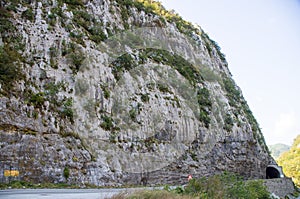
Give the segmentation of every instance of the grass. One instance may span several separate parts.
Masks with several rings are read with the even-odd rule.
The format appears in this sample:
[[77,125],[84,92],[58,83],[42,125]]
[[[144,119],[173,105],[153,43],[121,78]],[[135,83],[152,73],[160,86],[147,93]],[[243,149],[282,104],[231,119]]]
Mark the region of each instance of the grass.
[[181,195],[171,192],[164,190],[153,190],[155,191],[147,190],[143,190],[145,191],[140,191],[133,193],[129,195],[126,193],[120,193],[110,198],[113,199],[190,199],[195,198],[195,197],[187,195]]
[[270,199],[270,193],[269,193],[261,180],[257,180],[245,181],[239,176],[228,172],[223,172],[225,173],[216,175],[206,178],[194,179],[190,180],[188,184],[184,187],[178,187],[174,189],[171,189],[167,186],[165,186],[164,190],[145,190],[134,192],[129,194],[123,193],[118,194],[112,197],[112,199],[173,199],[187,199],[191,198],[212,199],[241,199],[239,198],[248,199]]
[[[169,186],[165,186],[163,190],[145,190],[147,189],[127,193],[123,192],[118,194],[111,197],[111,199],[192,199],[196,198],[207,199],[241,199],[239,198],[248,199],[270,199],[270,194],[267,189],[264,185],[262,180],[250,180],[246,181],[241,177],[237,175],[232,173],[226,172],[212,176],[205,178],[194,179],[190,180],[188,184],[184,187],[180,186],[171,190]],[[57,184],[51,183],[46,183],[36,184],[28,182],[22,181],[13,181],[9,183],[0,183],[0,189],[15,188],[19,189],[22,188],[80,188],[79,186],[62,183]],[[66,178],[69,177],[69,169],[66,167],[64,171],[64,175]],[[86,184],[84,188],[102,188],[95,186]]]
[[81,188],[77,185],[73,185],[62,183],[39,183],[39,184],[23,181],[12,181],[8,183],[0,183],[0,189],[10,189],[8,188],[17,189],[25,189],[23,188],[38,189],[42,188],[49,189],[59,189],[72,188],[73,189],[77,188]]

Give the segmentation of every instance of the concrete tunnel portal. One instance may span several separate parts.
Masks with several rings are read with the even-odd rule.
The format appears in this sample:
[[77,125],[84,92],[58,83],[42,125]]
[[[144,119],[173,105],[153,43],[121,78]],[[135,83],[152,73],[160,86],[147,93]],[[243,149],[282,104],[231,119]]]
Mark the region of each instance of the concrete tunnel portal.
[[284,177],[284,175],[282,171],[282,168],[276,165],[268,165],[266,169],[266,177],[267,179],[280,178]]

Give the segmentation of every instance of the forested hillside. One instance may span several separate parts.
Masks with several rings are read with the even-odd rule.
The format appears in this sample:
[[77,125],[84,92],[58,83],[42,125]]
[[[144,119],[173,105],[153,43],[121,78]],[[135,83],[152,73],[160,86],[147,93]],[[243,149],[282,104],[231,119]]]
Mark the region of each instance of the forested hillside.
[[298,135],[294,140],[294,142],[290,150],[282,154],[277,161],[279,165],[283,167],[283,170],[286,176],[291,177],[296,185],[299,187],[300,187],[300,135]]

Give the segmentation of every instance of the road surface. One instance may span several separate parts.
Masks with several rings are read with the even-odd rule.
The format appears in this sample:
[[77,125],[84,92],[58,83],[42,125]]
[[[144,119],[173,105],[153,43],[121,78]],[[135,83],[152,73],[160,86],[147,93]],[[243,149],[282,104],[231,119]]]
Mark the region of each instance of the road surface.
[[0,199],[103,199],[112,197],[112,196],[122,192],[132,192],[136,190],[144,189],[146,188],[132,188],[124,189],[126,188],[118,189],[14,189],[0,190]]

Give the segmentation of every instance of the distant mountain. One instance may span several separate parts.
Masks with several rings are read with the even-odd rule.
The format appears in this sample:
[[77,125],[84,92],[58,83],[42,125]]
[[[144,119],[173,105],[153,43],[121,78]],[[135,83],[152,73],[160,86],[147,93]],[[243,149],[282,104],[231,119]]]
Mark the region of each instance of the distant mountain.
[[272,156],[276,159],[284,152],[288,151],[290,148],[290,146],[284,144],[278,143],[279,144],[270,145],[268,146]]

